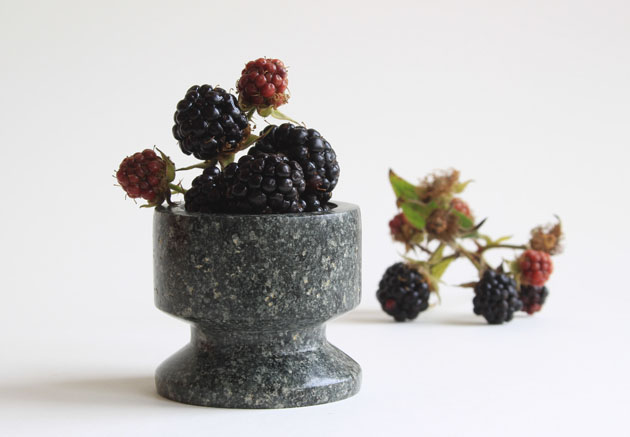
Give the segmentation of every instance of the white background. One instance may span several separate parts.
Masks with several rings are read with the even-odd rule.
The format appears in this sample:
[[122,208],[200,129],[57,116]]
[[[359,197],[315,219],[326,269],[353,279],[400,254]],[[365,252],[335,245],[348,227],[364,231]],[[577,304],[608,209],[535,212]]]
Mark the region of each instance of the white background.
[[[0,221],[2,287],[0,309],[0,434],[7,435],[384,435],[629,435],[624,415],[630,410],[628,327],[628,230],[627,169],[630,141],[630,4],[626,1],[354,1],[162,2],[158,1],[40,2],[0,1],[0,132],[3,203]],[[363,300],[357,311],[329,324],[329,338],[363,365],[364,381],[360,395],[346,401],[317,407],[274,411],[237,411],[186,406],[163,400],[154,393],[152,374],[155,366],[187,341],[188,326],[152,307],[151,211],[138,209],[114,184],[113,173],[123,156],[156,144],[182,165],[194,162],[180,153],[171,133],[174,106],[190,85],[205,83],[233,87],[246,61],[262,56],[282,58],[289,67],[291,100],[282,110],[322,132],[338,152],[343,174],[334,198],[360,204],[363,215]],[[378,309],[374,294],[381,274],[401,252],[389,239],[386,222],[396,211],[386,176],[389,167],[413,181],[434,169],[455,167],[474,182],[465,195],[478,217],[489,217],[485,231],[496,236],[513,233],[515,242],[526,240],[530,228],[561,215],[567,232],[566,252],[557,258],[548,305],[535,317],[519,316],[510,325],[490,326],[472,314],[471,291],[445,286],[442,303],[412,323],[394,324]],[[452,284],[473,280],[474,272],[462,262],[445,277]]]

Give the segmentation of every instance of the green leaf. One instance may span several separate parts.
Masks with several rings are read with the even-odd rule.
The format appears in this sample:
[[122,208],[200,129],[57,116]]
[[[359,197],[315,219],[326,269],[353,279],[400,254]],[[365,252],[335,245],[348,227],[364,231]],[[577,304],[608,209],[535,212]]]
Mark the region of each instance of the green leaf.
[[401,207],[403,211],[404,215],[411,225],[419,229],[424,229],[426,222],[426,217],[422,212],[418,210],[417,205],[409,203],[402,203]]
[[455,210],[451,211],[459,218],[459,226],[465,229],[470,229],[474,227],[474,223],[471,218],[457,210]]
[[421,230],[425,228],[427,217],[439,206],[433,201],[428,204],[425,204],[418,201],[406,201],[401,204],[401,208],[406,218],[412,226]]
[[419,200],[418,195],[416,191],[416,187],[402,178],[400,177],[391,170],[390,169],[389,176],[390,182],[397,198],[403,200]]
[[432,276],[433,276],[439,280],[440,280],[443,275],[451,263],[456,258],[448,258],[439,262],[432,267],[431,272]]
[[507,241],[513,237],[511,236],[503,236],[494,241],[494,244],[501,244],[503,242]]

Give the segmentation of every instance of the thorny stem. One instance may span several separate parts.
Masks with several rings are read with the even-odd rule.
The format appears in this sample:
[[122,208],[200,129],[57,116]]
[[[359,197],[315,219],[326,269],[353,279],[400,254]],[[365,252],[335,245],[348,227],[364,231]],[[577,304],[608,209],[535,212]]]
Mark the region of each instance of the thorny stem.
[[459,244],[455,242],[452,242],[448,244],[455,252],[464,256],[470,260],[472,264],[476,267],[479,272],[483,272],[483,264],[481,260],[476,258],[478,257],[467,250]]
[[186,190],[182,187],[179,185],[169,183],[169,188],[173,191],[181,194],[185,194],[186,192]]
[[488,244],[490,245],[483,246],[478,249],[477,253],[481,254],[482,253],[487,250],[495,248],[516,249],[523,249],[523,250],[527,249],[527,247],[523,245],[519,245],[499,244]]
[[199,168],[205,169],[216,165],[216,160],[209,160],[211,161],[206,161],[189,166],[176,169],[175,171],[184,171]]
[[429,250],[429,249],[425,247],[420,244],[416,244],[415,247],[417,247],[426,253],[430,255],[433,255],[433,252]]

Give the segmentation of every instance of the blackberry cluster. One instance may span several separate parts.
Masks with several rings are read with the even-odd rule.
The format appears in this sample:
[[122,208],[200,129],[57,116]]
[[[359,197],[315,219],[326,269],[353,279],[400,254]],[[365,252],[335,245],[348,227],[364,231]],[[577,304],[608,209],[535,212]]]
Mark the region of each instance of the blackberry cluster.
[[260,153],[255,156],[251,155],[243,155],[237,163],[232,163],[225,168],[223,175],[225,184],[227,208],[230,212],[243,213],[290,213],[303,212],[306,206],[305,202],[300,198],[300,194],[304,192],[306,184],[301,166],[295,161],[290,160],[283,155],[275,154]]
[[299,163],[303,170],[306,181],[306,189],[302,197],[307,206],[307,211],[323,211],[328,209],[327,205],[338,182],[340,171],[335,152],[329,142],[325,140],[318,131],[289,123],[285,123],[279,126],[271,125],[266,127],[261,133],[261,137],[250,150],[249,154],[254,156],[260,152],[269,153],[280,153]]
[[188,155],[193,154],[197,159],[204,160],[216,159],[219,154],[237,150],[238,146],[249,133],[248,118],[240,109],[235,96],[218,87],[213,89],[210,85],[195,86],[188,90],[184,99],[179,102],[174,117],[173,136],[178,140],[181,150]]
[[192,183],[192,187],[185,193],[185,210],[191,212],[201,212],[205,213],[222,212],[226,209],[225,196],[225,186],[222,173],[217,167],[213,166],[204,170],[202,174],[194,179]]
[[523,304],[522,310],[531,315],[541,310],[549,294],[547,287],[545,286],[540,287],[527,285],[521,285],[519,295],[519,297]]
[[512,320],[514,312],[519,311],[522,307],[522,303],[519,299],[515,281],[505,274],[489,269],[484,272],[480,281],[476,284],[474,289],[475,295],[473,302],[475,314],[483,316],[489,324],[501,324]]
[[428,309],[430,293],[429,285],[423,276],[416,270],[401,262],[399,262],[389,267],[384,274],[379,284],[379,288],[376,295],[384,311],[393,317],[397,321],[413,320],[423,311]]

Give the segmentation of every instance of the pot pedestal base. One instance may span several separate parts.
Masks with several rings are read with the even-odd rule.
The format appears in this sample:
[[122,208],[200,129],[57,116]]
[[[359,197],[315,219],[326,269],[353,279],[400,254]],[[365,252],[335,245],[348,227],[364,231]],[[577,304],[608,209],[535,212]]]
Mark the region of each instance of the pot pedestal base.
[[193,326],[191,342],[164,362],[156,371],[156,382],[158,393],[162,396],[175,401],[194,405],[229,408],[282,408],[308,406],[342,400],[359,392],[361,377],[361,369],[357,363],[326,340],[323,324],[314,328],[277,332],[219,332]]

